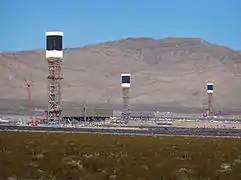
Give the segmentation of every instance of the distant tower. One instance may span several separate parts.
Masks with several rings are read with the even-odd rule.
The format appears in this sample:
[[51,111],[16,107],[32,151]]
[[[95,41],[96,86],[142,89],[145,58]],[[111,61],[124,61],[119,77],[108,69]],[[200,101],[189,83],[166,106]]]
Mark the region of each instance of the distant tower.
[[61,122],[62,120],[62,115],[61,117],[62,112],[61,105],[60,106],[61,101],[60,80],[62,79],[61,74],[61,66],[63,59],[63,32],[57,32],[53,31],[55,32],[46,32],[46,59],[48,63],[49,68],[48,83],[48,100],[47,121],[49,122],[56,121]]
[[129,117],[129,102],[130,96],[129,98],[129,93],[131,82],[130,83],[131,74],[121,74],[121,84],[123,95],[123,109],[122,114],[123,120],[128,121]]
[[214,91],[213,87],[213,83],[207,83],[207,88],[206,89],[207,91],[208,101],[207,116],[208,116],[212,115],[213,111],[212,113],[212,100]]

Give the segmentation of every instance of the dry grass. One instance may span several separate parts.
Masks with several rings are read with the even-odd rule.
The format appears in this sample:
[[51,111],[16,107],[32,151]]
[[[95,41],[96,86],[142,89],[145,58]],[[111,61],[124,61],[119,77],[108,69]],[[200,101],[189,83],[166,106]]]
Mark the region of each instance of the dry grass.
[[54,133],[0,132],[0,179],[19,179],[30,180],[39,179],[43,180],[48,179],[55,180],[59,179],[70,180],[79,180],[83,179],[98,180],[106,179],[119,180],[143,180],[178,179],[182,180],[193,179],[191,180],[199,179],[203,180],[208,179],[215,179],[232,180],[241,179],[241,139],[196,138],[192,137],[188,138],[184,137],[153,137],[131,136],[107,135],[70,134],[64,133]]

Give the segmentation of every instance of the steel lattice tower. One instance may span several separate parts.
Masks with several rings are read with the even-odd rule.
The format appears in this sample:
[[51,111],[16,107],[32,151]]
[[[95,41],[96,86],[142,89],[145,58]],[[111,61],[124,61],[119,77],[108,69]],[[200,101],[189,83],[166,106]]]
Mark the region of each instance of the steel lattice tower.
[[131,84],[130,79],[131,75],[129,74],[121,74],[121,81],[122,93],[123,105],[122,116],[123,120],[128,121],[130,117],[130,111],[129,113],[130,107],[130,101],[129,103],[130,95],[129,96],[130,84]]
[[213,111],[212,108],[212,102],[214,89],[213,88],[213,83],[207,83],[207,89],[208,103],[207,112],[207,116],[211,116],[213,112],[211,111]]
[[61,88],[60,83],[61,79],[63,79],[61,76],[61,67],[63,59],[63,53],[62,42],[63,32],[47,32],[46,35],[47,46],[46,49],[46,59],[48,63],[49,75],[47,78],[48,80],[48,101],[47,120],[48,122],[52,122],[54,121],[61,122],[62,120],[61,96]]
[[127,120],[128,118],[129,120],[129,105],[130,107],[129,102],[129,97],[130,99],[129,94],[129,88],[122,88],[122,93],[123,95],[122,99],[123,97],[123,119]]
[[207,115],[210,116],[212,115],[212,96],[213,94],[212,93],[208,93],[208,111]]

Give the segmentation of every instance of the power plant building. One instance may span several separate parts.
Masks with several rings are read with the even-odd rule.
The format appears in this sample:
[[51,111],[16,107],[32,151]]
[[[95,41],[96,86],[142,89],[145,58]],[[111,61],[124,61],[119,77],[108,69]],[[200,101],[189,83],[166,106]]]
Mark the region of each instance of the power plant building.
[[112,109],[94,108],[87,108],[86,110],[82,109],[63,109],[62,112],[62,116],[63,120],[68,120],[73,121],[71,120],[84,121],[86,118],[86,121],[101,121],[111,118],[109,117],[113,117],[113,111]]

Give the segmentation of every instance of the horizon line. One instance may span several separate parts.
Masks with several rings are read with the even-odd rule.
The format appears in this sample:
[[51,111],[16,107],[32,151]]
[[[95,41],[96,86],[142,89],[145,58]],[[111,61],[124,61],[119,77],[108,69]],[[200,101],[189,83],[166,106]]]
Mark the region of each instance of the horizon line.
[[[171,36],[173,37],[168,36],[163,38],[144,37],[129,37],[123,38],[112,40],[103,41],[94,43],[91,43],[74,47],[72,46],[73,47],[68,46],[62,50],[73,49],[80,49],[89,46],[93,45],[97,45],[101,44],[114,42],[126,40],[133,39],[149,39],[156,40],[173,39],[191,39],[202,40],[209,43],[220,46],[223,46],[228,48],[234,51],[238,51],[237,52],[241,51],[241,50],[232,48],[226,45],[219,44],[215,43],[213,43],[203,38],[197,37],[189,37]],[[32,51],[45,50],[45,48],[40,48],[35,47],[37,48],[23,50],[9,51],[8,50],[4,51],[0,51],[0,53],[16,53],[27,52]]]

